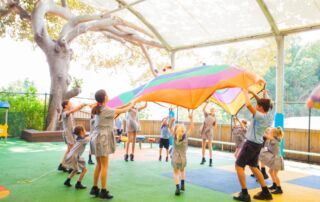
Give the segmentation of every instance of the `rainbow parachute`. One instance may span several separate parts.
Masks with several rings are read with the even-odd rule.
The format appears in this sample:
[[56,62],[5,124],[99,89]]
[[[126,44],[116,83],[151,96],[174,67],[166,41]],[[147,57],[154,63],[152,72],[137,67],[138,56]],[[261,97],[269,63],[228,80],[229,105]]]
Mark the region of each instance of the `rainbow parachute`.
[[205,101],[209,99],[211,101],[219,105],[230,114],[236,114],[244,104],[244,97],[242,93],[241,88],[249,89],[256,93],[257,93],[264,89],[265,85],[265,81],[260,76],[240,68],[227,65],[219,65],[215,66],[202,66],[168,74],[161,75],[153,79],[149,82],[139,87],[127,92],[121,94],[108,102],[108,107],[118,107],[124,105],[133,100],[137,102],[143,101],[168,103],[190,109],[195,109]]

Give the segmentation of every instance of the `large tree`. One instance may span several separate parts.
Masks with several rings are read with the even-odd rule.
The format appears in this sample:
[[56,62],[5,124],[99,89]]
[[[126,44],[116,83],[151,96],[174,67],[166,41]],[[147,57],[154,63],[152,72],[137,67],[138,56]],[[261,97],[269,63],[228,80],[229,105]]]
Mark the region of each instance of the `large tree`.
[[[112,15],[108,13],[101,13],[95,14],[88,9],[86,11],[90,14],[73,14],[80,13],[81,6],[77,5],[78,10],[72,12],[66,0],[62,0],[58,2],[51,0],[40,0],[36,2],[32,0],[18,1],[20,0],[2,0],[0,4],[0,20],[1,18],[0,28],[15,23],[21,28],[20,38],[29,38],[30,24],[32,28],[33,39],[45,54],[48,63],[51,79],[51,84],[49,106],[47,121],[47,130],[54,130],[57,125],[57,115],[60,108],[60,103],[65,99],[69,99],[79,94],[80,88],[69,89],[70,81],[69,68],[73,53],[70,47],[70,45],[75,38],[90,31],[96,32],[100,32],[101,36],[124,43],[128,43],[140,48],[148,61],[153,74],[155,74],[153,66],[146,47],[153,47],[162,48],[161,44],[154,40],[151,34],[139,27],[118,17]],[[52,26],[56,30],[61,29],[57,32],[51,33]],[[75,1],[68,1],[72,3],[75,4]],[[19,15],[19,19],[15,18]]]

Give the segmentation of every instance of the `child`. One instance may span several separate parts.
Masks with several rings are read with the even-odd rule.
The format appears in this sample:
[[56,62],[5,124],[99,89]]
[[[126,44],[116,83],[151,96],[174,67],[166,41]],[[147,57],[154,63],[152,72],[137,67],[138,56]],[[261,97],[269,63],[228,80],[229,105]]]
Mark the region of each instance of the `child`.
[[234,154],[236,158],[237,158],[240,152],[241,148],[243,145],[245,141],[245,135],[247,131],[247,121],[243,119],[241,122],[235,115],[233,118],[234,127],[232,129],[232,134],[234,137],[235,142],[236,146],[236,149]]
[[67,149],[61,162],[58,168],[59,171],[63,171],[65,172],[67,171],[64,166],[64,164],[66,157],[75,143],[75,139],[73,133],[74,126],[74,122],[73,113],[78,111],[82,109],[82,108],[86,106],[85,104],[82,104],[76,107],[73,107],[72,103],[68,100],[66,100],[62,102],[62,107],[63,109],[60,119],[62,119],[63,131],[63,136],[64,140],[67,145]]
[[268,96],[268,92],[266,89],[263,93],[263,98],[259,98],[259,96],[250,91],[256,99],[257,103],[256,107],[253,107],[250,102],[250,99],[248,94],[248,90],[243,89],[243,94],[245,99],[245,103],[250,112],[252,113],[253,117],[250,123],[246,136],[246,141],[243,146],[237,158],[235,167],[242,190],[238,196],[232,197],[236,200],[241,201],[251,201],[251,198],[248,192],[246,184],[246,179],[244,169],[247,164],[258,180],[262,188],[262,191],[255,195],[253,199],[264,200],[272,200],[272,196],[269,191],[267,187],[262,174],[258,168],[258,160],[261,148],[262,148],[264,132],[266,128],[270,127],[273,121],[273,114],[271,110],[272,106],[272,103]]
[[206,161],[205,157],[206,141],[208,141],[208,147],[210,159],[209,164],[210,168],[212,165],[212,146],[213,134],[213,130],[214,126],[215,128],[217,127],[215,115],[215,109],[213,108],[211,108],[209,114],[206,110],[206,108],[209,102],[206,102],[206,103],[203,108],[203,111],[205,119],[201,127],[201,131],[202,145],[202,159],[200,164],[203,165]]
[[136,135],[140,130],[140,126],[138,114],[139,112],[147,107],[147,101],[144,106],[138,108],[134,107],[128,111],[126,118],[126,130],[128,134],[128,140],[126,144],[126,152],[124,156],[124,160],[127,162],[129,157],[128,153],[129,153],[130,142],[132,142],[132,151],[130,155],[130,161],[134,161],[134,156],[136,139]]
[[87,187],[83,185],[82,186],[81,182],[86,172],[87,172],[85,160],[81,157],[85,149],[86,144],[90,141],[90,137],[86,136],[86,132],[83,126],[76,126],[74,130],[74,133],[77,137],[76,143],[75,145],[68,154],[66,158],[65,164],[68,169],[72,170],[67,179],[64,183],[65,186],[70,187],[72,186],[70,182],[72,178],[77,172],[78,170],[82,170],[82,171],[77,182],[75,186],[76,189],[84,189]]
[[[118,109],[112,109],[107,107],[106,105],[109,99],[105,90],[100,90],[95,93],[95,97],[97,104],[92,110],[92,114],[95,114],[95,119],[93,135],[94,139],[94,146],[95,150],[94,153],[96,157],[96,164],[94,172],[93,186],[90,192],[90,195],[98,196],[103,199],[110,199],[114,196],[108,191],[106,187],[107,183],[107,176],[109,159],[109,155],[115,152],[116,147],[115,138],[113,132],[113,126],[114,118],[118,116],[119,114],[127,112],[132,106],[131,103]],[[101,192],[98,186],[98,182],[100,176],[101,182]]]
[[[175,119],[171,119],[170,124],[170,130],[174,140],[173,141],[172,155],[172,159],[171,163],[174,171],[174,178],[176,186],[175,195],[180,195],[180,190],[185,191],[184,181],[185,179],[185,174],[184,170],[186,166],[187,161],[186,156],[186,152],[188,144],[187,136],[190,135],[193,129],[193,123],[192,114],[189,115],[190,126],[188,131],[186,131],[185,126],[182,124],[177,124],[173,129],[172,125]],[[180,172],[181,180],[181,188],[179,185],[179,174]]]
[[166,150],[166,162],[168,162],[169,146],[169,139],[170,135],[169,128],[168,119],[167,117],[163,119],[161,125],[161,132],[159,146],[159,161],[163,160],[162,159],[162,152],[163,146]]
[[272,194],[282,194],[283,192],[280,185],[280,180],[278,176],[278,171],[280,170],[284,170],[284,163],[283,159],[280,154],[280,142],[283,136],[283,133],[281,127],[275,128],[271,128],[270,126],[265,132],[265,136],[267,139],[265,146],[261,151],[259,158],[262,163],[268,167],[269,167],[269,172],[271,176],[273,183],[273,185],[268,189],[273,190]]

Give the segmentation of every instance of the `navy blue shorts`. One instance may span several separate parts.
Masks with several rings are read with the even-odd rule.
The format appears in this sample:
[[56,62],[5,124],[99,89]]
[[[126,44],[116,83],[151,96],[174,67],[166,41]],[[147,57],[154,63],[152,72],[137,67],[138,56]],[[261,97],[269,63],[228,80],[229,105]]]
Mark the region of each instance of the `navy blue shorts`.
[[259,156],[262,146],[262,144],[258,144],[247,140],[244,144],[236,161],[236,165],[237,165],[244,168],[247,165],[251,167],[256,167],[258,166],[258,162]]
[[165,139],[161,138],[160,137],[159,148],[163,148],[163,147],[168,150],[169,148],[169,139]]

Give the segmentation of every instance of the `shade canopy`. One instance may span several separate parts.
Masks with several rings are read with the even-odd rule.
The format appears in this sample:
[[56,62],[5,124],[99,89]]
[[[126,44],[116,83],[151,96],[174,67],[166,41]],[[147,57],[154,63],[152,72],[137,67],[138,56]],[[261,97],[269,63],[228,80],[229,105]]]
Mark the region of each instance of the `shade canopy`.
[[238,41],[295,33],[320,28],[320,0],[218,0],[80,0],[83,2],[94,7],[103,13],[109,13],[120,17],[141,27],[150,34],[169,51],[173,51],[233,42]]
[[7,109],[11,108],[10,107],[9,103],[8,102],[4,102],[0,101],[0,108]]

